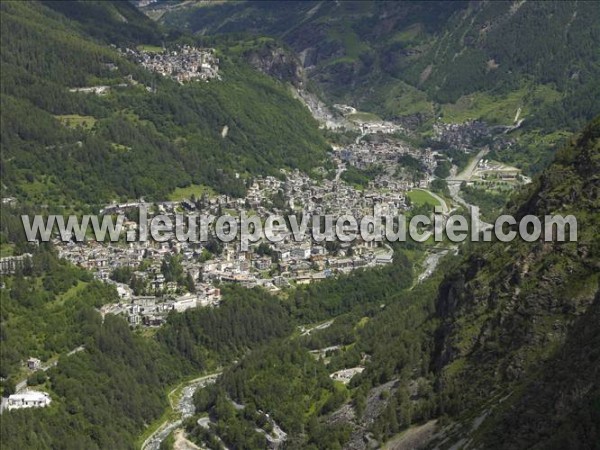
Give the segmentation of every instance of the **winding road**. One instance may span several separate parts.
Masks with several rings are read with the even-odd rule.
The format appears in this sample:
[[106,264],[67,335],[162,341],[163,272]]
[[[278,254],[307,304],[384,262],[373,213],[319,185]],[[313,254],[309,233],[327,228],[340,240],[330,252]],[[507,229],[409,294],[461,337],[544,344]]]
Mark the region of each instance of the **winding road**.
[[[481,159],[490,151],[484,148],[472,159],[464,170],[459,174],[451,174],[446,180],[450,194],[454,203],[464,206],[471,213],[473,205],[467,203],[460,195],[460,187],[462,182],[470,180],[476,167]],[[412,288],[423,281],[431,275],[437,266],[440,260],[450,251],[457,252],[458,246],[444,247],[436,246],[427,255],[423,263],[423,268]],[[442,207],[442,214],[449,215],[456,207],[451,210],[444,199],[429,190],[424,190],[427,192],[439,202]],[[478,217],[476,218],[480,230],[484,230],[492,227],[492,225],[483,221]],[[455,165],[452,172],[457,170]]]
[[[462,205],[470,212],[471,212],[474,205],[468,203],[459,195],[461,183],[471,179],[473,173],[479,162],[489,151],[488,149],[483,149],[478,153],[461,173],[456,175],[451,175],[446,179],[449,191],[452,198],[455,203]],[[479,229],[481,231],[492,228],[492,225],[483,221],[478,217],[475,219]],[[452,170],[456,170],[454,166]]]

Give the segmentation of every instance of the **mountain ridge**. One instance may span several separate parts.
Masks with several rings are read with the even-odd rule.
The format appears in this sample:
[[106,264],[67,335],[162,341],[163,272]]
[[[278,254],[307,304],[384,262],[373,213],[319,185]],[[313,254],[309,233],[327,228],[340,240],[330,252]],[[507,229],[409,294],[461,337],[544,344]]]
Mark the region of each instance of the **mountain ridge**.
[[[373,99],[397,94],[404,89],[410,89],[405,95],[414,95],[419,89],[437,103],[455,103],[460,97],[477,92],[514,91],[525,78],[530,77],[542,86],[555,84],[560,92],[572,91],[568,95],[594,88],[591,82],[599,70],[600,54],[594,47],[600,35],[600,29],[591,19],[598,10],[593,4],[517,2],[424,2],[367,3],[355,2],[286,2],[285,7],[277,2],[249,2],[207,5],[192,2],[171,12],[167,11],[160,20],[166,24],[182,26],[200,34],[225,34],[233,32],[276,37],[292,47],[301,57],[312,78],[329,98],[367,108],[388,116],[399,114],[377,107]],[[592,106],[586,104],[590,110],[582,120],[590,120],[594,114]],[[523,102],[531,104],[534,99],[523,96]],[[351,91],[338,90],[345,86],[351,87]],[[541,96],[536,102],[546,103]]]
[[[577,431],[563,428],[572,423],[569,415],[577,411],[577,404],[587,402],[577,391],[582,389],[594,398],[600,394],[595,380],[600,368],[600,359],[593,347],[600,337],[600,331],[592,325],[597,317],[600,297],[599,261],[600,239],[594,229],[597,215],[589,212],[599,210],[600,118],[596,118],[572,144],[559,151],[554,162],[542,175],[526,201],[516,207],[515,216],[519,218],[527,214],[543,217],[548,214],[573,214],[577,219],[578,242],[493,243],[482,253],[475,247],[462,268],[447,277],[441,286],[436,310],[443,323],[437,332],[434,362],[439,378],[441,392],[447,391],[455,399],[444,406],[457,414],[480,396],[487,399],[500,398],[510,406],[496,406],[501,412],[488,411],[490,421],[498,420],[506,428],[510,422],[510,438],[497,439],[503,433],[500,425],[483,437],[483,442],[495,448],[553,448],[570,441],[593,443],[598,431],[590,420],[597,412],[592,407],[593,400],[580,414],[589,418],[577,441]],[[535,407],[538,414],[548,414],[548,424],[527,415]],[[553,402],[565,401],[562,408],[544,410]],[[575,373],[569,372],[570,360],[581,369]],[[589,340],[579,349],[573,342],[584,342],[583,335]],[[520,385],[526,393],[519,393]],[[555,377],[548,374],[551,368]],[[562,379],[555,376],[562,372]]]
[[429,137],[433,123],[451,124],[482,120],[489,125],[516,126],[510,134],[515,144],[495,154],[494,158],[523,169],[530,175],[539,172],[552,158],[553,152],[565,142],[564,135],[576,132],[599,113],[600,86],[595,81],[600,75],[600,52],[596,44],[600,39],[600,25],[592,19],[600,13],[597,4],[590,2],[294,2],[247,2],[224,3],[187,2],[165,7],[159,2],[143,8],[146,12],[161,11],[160,23],[182,28],[200,35],[237,35],[275,38],[293,50],[302,64],[312,88],[329,104],[343,103],[400,123]]

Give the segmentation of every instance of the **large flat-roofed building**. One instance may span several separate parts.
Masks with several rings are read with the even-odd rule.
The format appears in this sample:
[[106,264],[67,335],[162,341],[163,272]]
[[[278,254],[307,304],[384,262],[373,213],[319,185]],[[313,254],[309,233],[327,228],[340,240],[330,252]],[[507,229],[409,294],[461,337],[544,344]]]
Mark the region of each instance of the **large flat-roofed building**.
[[47,407],[51,402],[51,398],[46,392],[36,391],[28,391],[13,394],[8,397],[8,410],[30,408]]

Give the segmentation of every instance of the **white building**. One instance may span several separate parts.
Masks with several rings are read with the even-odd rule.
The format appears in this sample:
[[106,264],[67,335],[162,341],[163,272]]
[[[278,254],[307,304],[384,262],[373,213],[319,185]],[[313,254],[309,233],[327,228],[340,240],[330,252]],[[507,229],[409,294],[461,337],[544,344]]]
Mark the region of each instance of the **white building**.
[[296,247],[291,249],[290,254],[292,258],[297,259],[306,259],[310,258],[311,254],[311,248],[309,247]]
[[198,306],[198,296],[194,294],[189,293],[184,295],[177,298],[173,305],[173,309],[178,312],[182,312],[188,309],[195,308]]
[[29,390],[19,393],[10,395],[8,399],[8,410],[17,409],[46,407],[51,403],[51,399],[48,393],[38,391]]

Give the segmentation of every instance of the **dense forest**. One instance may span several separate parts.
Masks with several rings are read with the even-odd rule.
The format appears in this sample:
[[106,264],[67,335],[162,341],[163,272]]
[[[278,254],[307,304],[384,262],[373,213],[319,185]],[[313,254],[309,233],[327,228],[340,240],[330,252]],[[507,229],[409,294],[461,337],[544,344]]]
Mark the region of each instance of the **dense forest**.
[[[397,290],[410,287],[412,280],[411,262],[400,254],[393,265],[327,281],[318,285],[299,288],[286,300],[274,297],[260,289],[249,290],[239,287],[224,287],[224,301],[218,309],[197,309],[169,316],[166,325],[151,339],[137,335],[122,319],[108,315],[102,320],[96,308],[115,299],[116,293],[113,288],[92,280],[86,272],[57,259],[52,248],[43,247],[34,251],[31,266],[14,276],[3,277],[2,302],[2,367],[5,372],[4,395],[10,394],[21,374],[19,363],[31,355],[48,361],[61,355],[55,368],[31,377],[29,383],[49,390],[57,405],[43,411],[25,411],[3,417],[2,426],[12,431],[6,435],[9,442],[21,442],[23,432],[34,419],[44,422],[39,432],[29,437],[28,444],[41,447],[67,448],[71,445],[84,445],[88,448],[129,448],[149,422],[157,418],[165,407],[165,387],[190,374],[217,370],[242,357],[243,364],[226,372],[218,386],[241,403],[252,397],[244,417],[221,411],[218,436],[232,442],[240,439],[236,426],[252,431],[247,417],[255,419],[259,410],[270,410],[281,394],[289,397],[275,416],[287,432],[297,433],[299,426],[311,428],[310,439],[318,443],[326,433],[317,417],[331,412],[348,398],[348,392],[331,381],[324,366],[307,353],[316,343],[295,338],[297,326],[340,316],[353,317],[369,317],[377,314],[383,301],[396,302]],[[248,371],[257,373],[268,368],[274,371],[244,388],[228,380],[245,378]],[[62,447],[64,424],[73,413],[77,418],[77,424]],[[269,400],[262,398],[269,390],[274,375],[280,380],[281,393]],[[115,384],[95,383],[91,377],[99,375],[124,381]],[[298,392],[285,393],[290,380],[295,380]],[[97,428],[90,434],[90,425],[99,423],[114,424]],[[84,350],[70,356],[63,355],[82,345]],[[299,403],[295,396],[310,395],[315,397]],[[98,422],[102,414],[111,415],[107,422]],[[97,396],[105,398],[106,403],[92,403]],[[338,317],[332,331],[341,323],[350,323]],[[127,426],[117,426],[126,416]],[[316,391],[313,382],[317,382],[322,391]],[[312,381],[317,373],[321,381]],[[335,440],[348,435],[344,431]],[[122,389],[129,391],[125,398]],[[299,372],[298,364],[305,367]]]
[[86,332],[85,350],[72,356],[61,357],[57,366],[48,370],[44,388],[52,390],[53,405],[47,409],[15,411],[3,414],[1,423],[2,435],[2,445],[6,448],[41,448],[64,449],[80,448],[99,449],[111,448],[118,449],[133,449],[135,441],[146,425],[157,418],[167,405],[165,387],[175,382],[191,370],[186,362],[172,356],[155,342],[133,334],[124,320],[115,316],[108,316],[102,321],[98,313],[76,318]]
[[2,299],[0,314],[0,334],[3,346],[0,360],[1,376],[5,378],[15,374],[22,362],[32,355],[45,360],[55,355],[68,352],[85,343],[87,330],[82,324],[82,320],[92,314],[95,308],[106,302],[115,301],[116,295],[114,289],[98,281],[93,281],[91,274],[57,259],[56,255],[50,250],[43,248],[34,253],[29,264],[13,277],[3,277],[4,285],[1,291]]
[[[117,29],[109,28],[101,32],[74,9],[52,3],[54,10],[67,10],[76,21],[76,28],[62,16],[40,3],[2,3],[2,157],[3,193],[37,205],[98,204],[114,199],[145,198],[149,200],[166,199],[175,188],[194,184],[206,184],[223,193],[240,196],[245,192],[245,179],[253,175],[276,175],[281,167],[299,168],[308,172],[322,161],[326,145],[308,111],[291,96],[284,85],[254,70],[225,47],[218,47],[222,81],[182,85],[145,71],[123,57],[107,44],[130,45],[130,41],[151,35],[150,44],[163,36],[157,30],[125,28],[121,38],[116,37]],[[71,92],[69,88],[110,85],[111,91],[105,95]],[[93,6],[109,15],[112,6],[99,2]],[[222,136],[223,127],[229,128],[226,137]]]
[[106,303],[116,301],[117,293],[113,287],[92,279],[90,273],[58,259],[53,249],[45,245],[33,250],[33,257],[16,275],[2,277],[0,321],[0,341],[2,348],[0,363],[4,397],[14,392],[15,384],[26,376],[21,363],[31,356],[46,362],[46,371],[35,372],[26,379],[28,385],[51,392],[54,403],[51,408],[40,410],[13,411],[3,414],[1,422],[2,444],[4,448],[131,448],[146,424],[160,415],[166,406],[164,386],[173,383],[193,369],[189,362],[170,355],[166,347],[133,333],[125,319],[110,315],[102,318],[97,308]]

